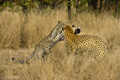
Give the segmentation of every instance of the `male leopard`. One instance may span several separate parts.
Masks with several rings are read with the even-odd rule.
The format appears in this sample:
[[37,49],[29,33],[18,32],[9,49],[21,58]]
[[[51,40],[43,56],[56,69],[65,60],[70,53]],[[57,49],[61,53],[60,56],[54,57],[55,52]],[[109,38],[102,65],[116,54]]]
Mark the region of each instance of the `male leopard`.
[[80,33],[80,29],[79,28],[74,31],[73,32],[73,28],[71,28],[75,26],[70,27],[72,26],[66,25],[65,25],[62,30],[63,32],[65,42],[66,52],[69,54],[76,54],[82,52],[87,52],[85,51],[90,52],[94,52],[95,53],[94,57],[97,58],[101,58],[105,55],[107,48],[106,44],[105,43],[102,38],[98,37],[99,36],[89,35],[75,35]]
[[[21,63],[25,63],[26,62],[32,58],[34,57],[34,59],[38,58],[36,57],[43,58],[44,55],[50,52],[50,51],[53,47],[54,45],[63,40],[64,40],[64,36],[60,33],[62,33],[61,30],[62,32],[62,27],[66,25],[66,24],[60,21],[58,21],[58,23],[55,27],[55,29],[54,27],[50,34],[38,43],[35,48],[32,54],[24,60],[20,60],[19,62]],[[12,57],[12,61],[13,60],[16,58]]]

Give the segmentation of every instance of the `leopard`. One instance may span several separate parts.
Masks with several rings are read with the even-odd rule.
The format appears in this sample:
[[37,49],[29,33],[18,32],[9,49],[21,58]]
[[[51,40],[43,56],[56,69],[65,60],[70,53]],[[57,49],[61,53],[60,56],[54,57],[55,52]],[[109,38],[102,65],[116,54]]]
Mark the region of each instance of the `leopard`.
[[[52,29],[51,33],[40,41],[36,46],[34,50],[30,55],[29,57],[28,57],[24,60],[20,60],[17,62],[22,63],[28,62],[31,58],[32,60],[32,57],[35,62],[36,58],[43,58],[46,54],[50,53],[52,48],[59,42],[64,40],[64,37],[62,33],[61,35],[62,31],[61,33],[63,26],[64,26],[68,23],[61,22],[63,21],[58,21],[58,24]],[[17,58],[12,57],[11,60],[13,61]]]
[[[93,57],[97,59],[99,59],[103,58],[106,54],[107,50],[107,46],[105,42],[101,37],[94,35],[80,35],[81,30],[82,29],[78,28],[74,29],[74,25],[70,26],[71,25],[66,25],[62,28],[62,32],[64,36],[65,45],[67,54],[69,55],[72,54],[77,55],[79,53],[90,52],[94,53],[93,52],[95,53]],[[78,33],[79,35],[77,35]]]

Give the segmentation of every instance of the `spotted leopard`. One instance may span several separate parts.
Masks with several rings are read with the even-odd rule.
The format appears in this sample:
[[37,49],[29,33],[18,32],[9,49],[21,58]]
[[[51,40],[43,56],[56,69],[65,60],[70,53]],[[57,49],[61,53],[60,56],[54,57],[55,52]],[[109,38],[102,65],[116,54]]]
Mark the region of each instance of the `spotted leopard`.
[[103,58],[101,57],[105,56],[106,50],[107,52],[107,47],[105,43],[102,38],[99,37],[94,35],[76,35],[79,34],[81,30],[78,28],[74,30],[73,29],[74,26],[70,27],[72,26],[66,25],[65,25],[62,30],[63,34],[64,34],[64,38],[65,42],[66,52],[69,54],[76,54],[86,52],[92,52],[96,53],[94,55],[95,58]]

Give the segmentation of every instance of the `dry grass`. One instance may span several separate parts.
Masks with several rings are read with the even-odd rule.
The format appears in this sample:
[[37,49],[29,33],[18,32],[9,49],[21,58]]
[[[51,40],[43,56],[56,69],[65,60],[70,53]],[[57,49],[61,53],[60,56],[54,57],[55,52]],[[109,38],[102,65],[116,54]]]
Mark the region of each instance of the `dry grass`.
[[[119,80],[120,78],[120,62],[119,64],[120,58],[120,49],[119,51],[120,45],[120,32],[119,34],[120,28],[120,21],[112,16],[107,14],[102,14],[96,17],[93,13],[89,13],[85,12],[81,14],[76,18],[73,18],[73,19],[70,24],[74,24],[75,26],[80,27],[82,31],[81,34],[88,34],[97,35],[103,38],[113,51],[108,53],[108,54],[103,60],[99,61],[95,61],[88,57],[88,53],[85,53],[85,56],[83,57],[78,54],[77,56],[71,56],[67,57],[65,52],[64,43],[63,41],[59,43],[52,49],[51,54],[48,55],[45,60],[39,60],[33,64],[34,63],[26,64],[18,64],[20,63],[10,61],[10,57],[16,57],[18,61],[19,60],[23,59],[31,53],[32,53],[33,49],[26,49],[26,47],[30,47],[29,48],[33,47],[43,38],[48,34],[57,23],[58,20],[67,21],[67,14],[64,10],[61,10],[57,11],[52,11],[48,13],[42,14],[43,13],[33,12],[29,13],[27,18],[23,15],[18,13],[14,13],[14,14],[10,12],[4,11],[0,14],[0,49],[1,47],[0,54],[0,80]],[[17,49],[18,50],[13,50],[13,49]],[[2,49],[7,49],[5,50]]]

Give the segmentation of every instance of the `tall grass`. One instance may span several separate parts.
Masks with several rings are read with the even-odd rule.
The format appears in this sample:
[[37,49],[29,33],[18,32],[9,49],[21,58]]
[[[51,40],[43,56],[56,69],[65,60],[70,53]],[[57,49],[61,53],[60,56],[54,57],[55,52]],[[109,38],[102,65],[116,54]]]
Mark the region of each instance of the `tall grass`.
[[[120,21],[111,15],[105,13],[103,14],[96,15],[93,13],[89,13],[85,12],[78,15],[80,16],[76,17],[73,17],[71,22],[69,22],[69,23],[81,28],[81,32],[80,35],[86,34],[91,35],[96,35],[102,37],[110,48],[113,50],[109,52],[108,52],[106,57],[100,61],[96,61],[89,57],[89,53],[85,52],[83,57],[79,54],[76,56],[71,56],[67,57],[65,50],[64,43],[65,42],[61,42],[56,45],[55,46],[52,50],[50,54],[46,56],[45,60],[40,59],[34,63],[30,63],[20,64],[19,63],[10,61],[10,57],[14,57],[13,56],[17,58],[17,60],[25,59],[25,57],[32,53],[33,49],[30,47],[34,48],[35,45],[43,38],[47,35],[49,34],[52,29],[57,23],[58,20],[64,21],[68,21],[67,18],[67,13],[63,10],[55,10],[48,13],[36,12],[30,12],[27,17],[21,14],[17,13],[13,13],[6,11],[1,12],[0,17],[0,52],[0,79],[3,80],[55,80],[119,80],[120,78],[120,62],[119,64],[120,58],[120,49],[119,51],[120,45]],[[2,48],[5,49],[6,47],[6,50],[2,50]],[[13,50],[13,49],[17,49],[18,50]]]
[[21,47],[29,47],[29,48],[34,46],[35,45],[43,38],[47,35],[49,34],[53,27],[57,24],[58,20],[65,21],[67,17],[65,16],[67,15],[63,15],[61,14],[65,14],[67,13],[62,11],[57,12],[57,11],[49,13],[44,13],[44,14],[40,12],[41,13],[33,12],[29,13],[27,16],[27,17],[22,14],[9,12],[7,11],[3,11],[2,13],[1,11],[0,20],[0,48],[10,48],[17,49]]

